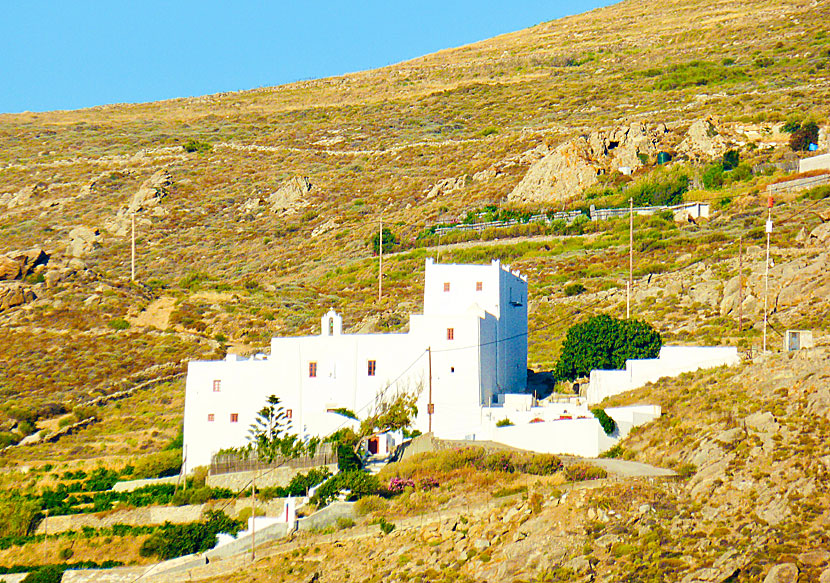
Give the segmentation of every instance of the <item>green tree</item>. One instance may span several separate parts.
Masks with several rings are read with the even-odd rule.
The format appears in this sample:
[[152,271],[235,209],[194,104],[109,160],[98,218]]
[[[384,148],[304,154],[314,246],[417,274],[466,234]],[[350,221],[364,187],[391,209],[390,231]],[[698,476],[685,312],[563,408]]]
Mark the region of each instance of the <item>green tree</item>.
[[280,457],[288,458],[297,456],[301,453],[302,445],[294,434],[290,433],[292,426],[291,421],[281,403],[280,399],[275,395],[271,395],[266,399],[266,404],[258,413],[255,422],[250,426],[248,439],[250,445],[255,452],[259,460],[264,462],[269,463]]
[[740,153],[736,150],[728,150],[723,154],[722,159],[722,166],[724,171],[729,171],[735,168],[739,165],[740,161]]
[[791,134],[790,143],[791,149],[795,151],[807,151],[811,143],[815,143],[818,141],[819,127],[815,122],[810,122],[803,125]]
[[662,342],[660,335],[652,326],[645,322],[637,320],[621,320],[602,314],[571,327],[568,331],[555,371],[556,378],[560,380],[571,380],[586,376],[594,369],[622,369],[627,359],[638,358],[654,358],[658,355]]
[[374,255],[378,255],[380,251],[381,234],[382,234],[382,239],[384,252],[391,250],[394,245],[398,242],[396,237],[392,231],[384,227],[380,233],[375,233],[371,239],[370,244],[373,251]]

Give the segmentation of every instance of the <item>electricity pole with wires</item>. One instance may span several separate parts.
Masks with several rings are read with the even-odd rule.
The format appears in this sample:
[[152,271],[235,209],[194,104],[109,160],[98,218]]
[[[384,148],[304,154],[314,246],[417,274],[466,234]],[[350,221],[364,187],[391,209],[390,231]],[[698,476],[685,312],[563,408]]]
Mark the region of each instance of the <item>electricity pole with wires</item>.
[[742,332],[743,316],[743,266],[742,243],[742,235],[739,239],[739,332]]
[[381,300],[382,294],[382,281],[383,259],[383,234],[382,217],[379,222],[379,275],[378,300]]
[[134,282],[135,280],[135,258],[136,254],[135,235],[135,212],[133,212],[131,216],[131,223],[132,227],[131,236],[131,281]]
[[631,296],[633,288],[633,197],[628,200],[630,204],[629,213],[630,222],[629,227],[629,275],[627,283],[626,304],[626,319],[630,319],[631,307]]
[[768,218],[766,222],[766,251],[765,274],[764,312],[763,329],[763,352],[766,352],[767,348],[768,295],[769,287],[768,282],[769,278],[770,256],[770,238],[772,230],[772,225],[771,212],[773,205],[773,199],[772,194],[769,194],[767,203],[768,209]]

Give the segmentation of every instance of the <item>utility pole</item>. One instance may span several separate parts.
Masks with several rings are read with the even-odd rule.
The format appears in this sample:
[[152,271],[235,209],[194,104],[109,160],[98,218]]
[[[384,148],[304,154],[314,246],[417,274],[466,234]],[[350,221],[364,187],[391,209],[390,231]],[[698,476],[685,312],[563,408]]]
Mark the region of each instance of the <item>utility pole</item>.
[[742,247],[742,235],[739,238],[739,332],[742,332],[743,312],[743,270]]
[[378,300],[380,300],[382,296],[382,280],[383,258],[383,236],[382,217],[379,223],[379,281],[378,296]]
[[429,383],[428,388],[429,392],[428,397],[428,432],[431,433],[432,431],[432,418],[434,411],[434,405],[432,399],[432,366],[431,347],[427,347],[428,357],[428,375]]
[[768,218],[766,222],[766,253],[765,276],[764,312],[763,333],[763,352],[766,352],[767,348],[767,329],[768,293],[768,285],[770,256],[770,239],[772,228],[771,210],[773,206],[773,199],[771,194],[768,195]]
[[630,319],[630,315],[631,295],[633,287],[633,197],[628,200],[630,204],[629,215],[630,222],[629,229],[629,275],[627,283],[626,306],[626,319]]
[[135,212],[133,212],[131,216],[132,229],[131,240],[131,281],[135,282],[135,257],[136,253],[135,240]]
[[257,471],[255,467],[252,482],[252,503],[251,526],[252,535],[251,538],[251,562],[255,561],[255,534],[256,530],[255,526],[256,522],[256,475]]

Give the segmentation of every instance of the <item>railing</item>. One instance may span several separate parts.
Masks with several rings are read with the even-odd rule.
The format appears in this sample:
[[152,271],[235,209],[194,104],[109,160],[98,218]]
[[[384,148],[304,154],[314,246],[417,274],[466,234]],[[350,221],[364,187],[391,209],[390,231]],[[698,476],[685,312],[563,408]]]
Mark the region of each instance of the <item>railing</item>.
[[326,465],[337,463],[337,457],[330,444],[321,444],[313,456],[301,456],[294,458],[284,458],[280,457],[269,463],[262,462],[256,458],[254,453],[225,453],[214,455],[209,468],[209,474],[214,475],[238,472],[272,469],[283,467],[295,469],[314,468]]
[[539,223],[550,224],[554,221],[561,220],[571,222],[581,215],[583,211],[563,211],[550,214],[538,214],[530,216],[527,220],[516,219],[512,219],[501,221],[494,221],[474,223],[467,224],[463,223],[452,225],[436,227],[435,234],[440,236],[453,231],[482,231],[489,228],[503,228],[522,224]]
[[[690,209],[700,208],[698,215],[703,216],[708,216],[709,212],[709,204],[701,202],[690,202],[676,205],[664,206],[655,206],[633,207],[633,213],[637,215],[651,215],[666,210],[674,212]],[[592,221],[603,220],[628,216],[631,209],[627,207],[603,209],[597,209],[591,206],[590,211],[590,217]]]

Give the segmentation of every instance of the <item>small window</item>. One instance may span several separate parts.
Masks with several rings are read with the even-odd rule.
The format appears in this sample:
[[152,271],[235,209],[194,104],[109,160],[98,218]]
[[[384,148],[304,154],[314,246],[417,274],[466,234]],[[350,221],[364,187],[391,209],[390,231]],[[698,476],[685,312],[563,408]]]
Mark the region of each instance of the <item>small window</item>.
[[215,418],[215,416],[213,413],[209,413],[211,414],[208,414],[207,419],[208,422],[214,422]]
[[238,413],[231,413],[230,416],[230,422],[233,423],[237,423],[238,421]]
[[328,322],[328,334],[329,336],[333,336],[334,328],[334,319],[329,317]]
[[213,380],[213,392],[220,392],[221,390],[221,380]]
[[454,328],[447,328],[447,340],[454,340]]
[[443,291],[445,292],[449,292],[450,290],[450,282],[444,282],[443,287]]
[[476,283],[476,291],[479,292],[483,290],[483,282],[479,281],[477,282]]
[[309,377],[314,379],[317,375],[317,362],[309,362]]
[[293,410],[291,409],[286,409],[285,411],[287,420],[288,419],[293,419]]
[[367,371],[368,376],[375,376],[376,370],[376,360],[368,360],[368,364]]
[[453,366],[450,367],[450,372],[453,373],[455,372],[455,367]]

